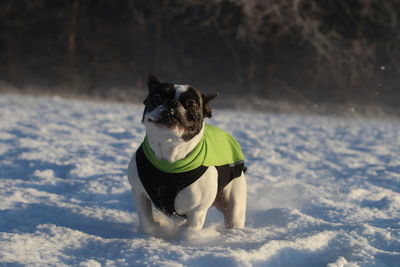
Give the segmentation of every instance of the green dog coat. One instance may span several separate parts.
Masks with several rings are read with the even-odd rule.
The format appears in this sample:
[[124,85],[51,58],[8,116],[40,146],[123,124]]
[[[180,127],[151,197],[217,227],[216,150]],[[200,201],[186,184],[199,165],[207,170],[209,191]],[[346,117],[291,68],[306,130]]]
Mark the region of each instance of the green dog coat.
[[147,193],[156,207],[168,215],[172,215],[184,217],[186,215],[180,215],[175,211],[174,204],[175,198],[180,191],[194,182],[202,176],[208,168],[212,166],[217,168],[218,174],[218,191],[222,189],[231,181],[235,178],[239,177],[247,170],[244,166],[244,156],[239,144],[232,136],[220,129],[211,125],[205,124],[204,136],[194,150],[183,159],[171,163],[156,157],[150,146],[146,137],[136,153],[136,160],[139,177]]

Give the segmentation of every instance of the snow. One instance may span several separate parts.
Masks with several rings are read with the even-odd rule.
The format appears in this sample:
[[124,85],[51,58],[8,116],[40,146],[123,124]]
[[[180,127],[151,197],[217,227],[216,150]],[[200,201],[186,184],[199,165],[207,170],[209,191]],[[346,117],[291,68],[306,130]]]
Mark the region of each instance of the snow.
[[248,208],[246,229],[225,231],[221,215],[214,208],[209,211],[204,230],[191,236],[178,236],[167,238],[150,237],[137,231],[138,220],[126,176],[126,171],[130,158],[144,137],[144,128],[141,123],[142,106],[69,100],[53,97],[21,96],[2,94],[0,101],[0,266],[270,266],[400,266],[400,122],[392,120],[352,119],[326,117],[256,113],[216,109],[210,122],[232,133],[242,145],[247,160]]

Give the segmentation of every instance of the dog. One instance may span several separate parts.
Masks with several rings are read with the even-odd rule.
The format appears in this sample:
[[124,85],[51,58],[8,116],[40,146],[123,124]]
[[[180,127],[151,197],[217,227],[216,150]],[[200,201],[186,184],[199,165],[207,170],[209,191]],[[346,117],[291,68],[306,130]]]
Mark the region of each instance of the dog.
[[213,205],[223,213],[226,228],[244,228],[245,222],[247,185],[245,175],[244,157],[240,146],[234,138],[217,127],[205,124],[204,119],[212,117],[212,111],[208,103],[215,98],[218,94],[203,94],[198,90],[188,85],[180,85],[167,82],[161,82],[153,75],[149,75],[147,83],[148,87],[148,95],[143,102],[145,106],[142,119],[146,132],[146,136],[143,142],[131,159],[128,169],[128,179],[131,186],[139,221],[139,229],[148,234],[155,234],[160,226],[153,213],[153,206],[169,217],[178,218],[181,225],[190,230],[199,230],[203,228],[208,209]]

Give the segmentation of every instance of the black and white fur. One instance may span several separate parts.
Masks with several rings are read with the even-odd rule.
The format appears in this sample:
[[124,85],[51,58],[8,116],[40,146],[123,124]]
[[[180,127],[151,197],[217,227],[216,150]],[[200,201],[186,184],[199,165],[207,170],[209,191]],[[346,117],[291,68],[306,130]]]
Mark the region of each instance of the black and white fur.
[[[215,98],[216,94],[205,95],[188,85],[180,85],[158,81],[156,77],[151,75],[148,80],[149,94],[144,101],[145,107],[142,121],[145,126],[146,132],[150,146],[158,158],[171,162],[185,158],[196,146],[203,136],[204,130],[204,119],[212,117],[212,112],[207,103]],[[243,228],[245,223],[246,197],[247,187],[244,174],[230,182],[224,189],[217,193],[217,171],[215,167],[209,167],[205,173],[196,181],[178,193],[174,202],[175,210],[180,214],[185,214],[187,219],[184,225],[190,230],[199,230],[203,227],[208,209],[213,205],[223,213],[226,228]],[[128,168],[128,178],[131,185],[138,216],[140,229],[149,234],[156,234],[160,225],[153,215],[152,203],[138,175],[136,164],[135,155],[133,155]]]

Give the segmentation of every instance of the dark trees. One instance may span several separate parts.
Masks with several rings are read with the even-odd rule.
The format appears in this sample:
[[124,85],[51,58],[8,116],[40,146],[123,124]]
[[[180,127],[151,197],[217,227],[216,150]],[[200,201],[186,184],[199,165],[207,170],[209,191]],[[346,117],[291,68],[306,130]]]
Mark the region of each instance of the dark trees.
[[157,73],[161,78],[188,83],[213,91],[278,99],[290,99],[294,101],[377,102],[398,105],[400,93],[396,86],[400,81],[400,68],[397,63],[400,59],[399,29],[400,5],[398,0],[226,0],[122,0],[116,1],[92,0],[2,0],[0,6],[0,79],[21,88],[32,85],[43,88],[68,88],[76,93],[108,95],[111,87],[121,91],[141,88],[148,72]]

